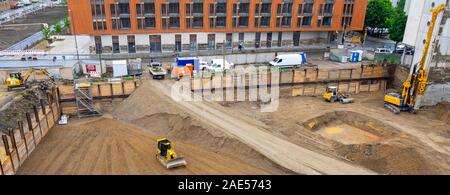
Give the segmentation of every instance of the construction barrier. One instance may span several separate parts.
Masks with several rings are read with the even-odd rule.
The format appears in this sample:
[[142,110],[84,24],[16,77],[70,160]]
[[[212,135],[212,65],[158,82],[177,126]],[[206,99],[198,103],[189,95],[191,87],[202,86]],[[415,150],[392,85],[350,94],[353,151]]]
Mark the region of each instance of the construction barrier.
[[[212,76],[195,78],[191,78],[191,91],[200,91],[204,94],[212,90],[222,89],[222,91],[254,88],[259,88],[261,83],[266,83],[270,87],[271,83],[277,83],[282,91],[287,92],[286,94],[290,96],[301,96],[318,95],[322,94],[328,86],[337,86],[340,91],[345,92],[350,92],[354,93],[385,90],[386,81],[392,76],[392,66],[370,65],[363,65],[359,68],[341,69],[298,68],[285,70],[275,73],[278,75],[267,74],[269,75],[260,75],[254,74],[243,77],[236,74],[216,74]],[[271,82],[271,79],[277,79],[277,82]]]
[[24,113],[25,119],[18,119],[17,123],[18,129],[8,129],[6,134],[1,134],[0,149],[0,175],[14,175],[32,152],[33,152],[42,139],[47,135],[49,131],[57,122],[60,116],[60,105],[58,101],[55,87],[52,93],[47,95],[47,102],[41,99],[39,108],[38,106],[33,107],[31,112]]

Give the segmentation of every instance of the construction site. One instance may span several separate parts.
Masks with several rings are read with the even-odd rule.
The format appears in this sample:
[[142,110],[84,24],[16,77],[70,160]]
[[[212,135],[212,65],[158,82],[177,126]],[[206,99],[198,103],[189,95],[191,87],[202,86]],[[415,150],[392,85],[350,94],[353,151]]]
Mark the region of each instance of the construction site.
[[[28,68],[9,65],[0,68],[2,81],[0,88],[0,175],[446,175],[450,174],[450,95],[443,89],[449,85],[450,66],[430,68],[434,28],[437,16],[444,10],[444,4],[433,9],[423,53],[419,62],[409,67],[397,60],[406,57],[397,54],[358,50],[341,47],[311,52],[257,52],[224,54],[220,56],[184,56],[114,59],[115,55],[95,55],[59,60],[21,59],[15,64],[34,64]],[[9,58],[0,64],[15,62]]]

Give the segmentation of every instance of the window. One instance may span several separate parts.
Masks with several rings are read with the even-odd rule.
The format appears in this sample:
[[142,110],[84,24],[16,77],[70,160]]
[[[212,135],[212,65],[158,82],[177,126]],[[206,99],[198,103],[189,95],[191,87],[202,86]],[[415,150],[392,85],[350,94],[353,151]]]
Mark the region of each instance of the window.
[[178,17],[170,17],[169,20],[169,28],[179,28],[180,26],[180,18]]
[[244,33],[239,33],[239,42],[242,43],[244,42]]
[[216,28],[222,28],[226,27],[226,17],[217,17],[216,20]]
[[175,51],[177,52],[181,52],[182,50],[182,35],[178,34],[176,34],[175,37]]
[[215,50],[215,43],[216,45],[215,40],[215,34],[208,34],[208,49],[211,50]]
[[292,8],[293,4],[291,3],[284,3],[282,11],[283,14],[291,14],[292,12]]
[[133,35],[129,35],[128,37],[127,35],[128,47],[128,53],[136,53],[135,40],[135,36]]
[[186,16],[190,16],[191,14],[191,8],[192,4],[188,3],[187,5],[186,3],[186,10],[185,8],[186,14]]
[[179,3],[169,3],[169,14],[179,14]]
[[292,17],[288,16],[284,16],[283,18],[282,16],[281,25],[283,27],[290,27],[291,25]]
[[293,38],[294,46],[299,46],[300,42],[300,37],[301,33],[300,31],[296,31],[295,33],[294,31]]
[[112,29],[113,30],[117,30],[117,22],[118,24],[117,19],[112,19],[111,23]]
[[130,29],[131,27],[131,25],[130,18],[120,18],[119,21],[119,30],[123,30]]
[[322,26],[328,27],[332,25],[331,24],[332,17],[327,17],[329,16],[325,17],[324,17],[322,21]]
[[130,14],[130,8],[129,3],[120,3],[119,2],[118,7],[119,14]]
[[162,29],[167,29],[167,18],[162,18]]
[[262,4],[261,5],[261,13],[271,14],[271,8],[272,4],[270,3],[264,3]]
[[95,46],[96,54],[101,54],[102,52],[102,41],[101,36],[95,36]]
[[303,15],[303,4],[299,4],[298,9],[298,15]]
[[93,17],[97,17],[101,16],[104,17],[105,15],[105,5],[104,0],[91,0],[91,12]]
[[190,50],[193,51],[197,50],[197,35],[195,34],[191,34],[190,37]]
[[151,28],[155,28],[156,26],[156,21],[154,17],[147,17],[146,16],[145,21],[144,27],[147,29]]
[[203,28],[203,17],[194,17],[193,20],[193,25],[192,23],[193,28]]
[[261,17],[260,23],[260,27],[270,27],[270,23],[271,17]]
[[248,27],[249,23],[248,25],[249,21],[249,17],[239,17],[238,22],[239,20],[239,27]]
[[282,46],[282,37],[283,33],[282,32],[278,32],[278,41],[277,46],[280,47]]
[[150,35],[150,52],[153,53],[160,53],[161,51],[161,36],[159,35]]
[[302,23],[302,27],[307,27],[311,26],[311,22],[312,18],[311,16],[306,16],[304,17],[303,18]]
[[145,3],[144,6],[144,14],[155,14],[155,4],[153,3]]
[[249,13],[250,9],[249,11],[249,3],[240,3],[239,6],[239,13]]
[[116,5],[115,4],[111,4],[110,7],[110,12],[112,16],[118,15],[117,14],[116,9]]
[[112,36],[113,49],[113,53],[120,53],[119,38],[118,36]]
[[306,14],[311,14],[313,13],[313,9],[314,5],[313,3],[305,3],[304,6],[303,13]]
[[193,5],[193,13],[203,13],[203,3],[201,2],[195,2]]
[[140,18],[137,18],[137,25],[139,30],[144,29],[144,25],[143,22],[144,24],[144,19]]
[[216,13],[220,13],[225,14],[227,13],[227,4],[226,2],[224,3],[217,3],[216,8]]
[[256,32],[255,35],[255,48],[259,48],[260,46],[261,36],[261,32]]
[[136,4],[136,13],[138,16],[142,15],[142,9],[141,4]]
[[229,49],[233,48],[232,47],[232,34],[231,33],[227,33],[226,36],[226,47]]

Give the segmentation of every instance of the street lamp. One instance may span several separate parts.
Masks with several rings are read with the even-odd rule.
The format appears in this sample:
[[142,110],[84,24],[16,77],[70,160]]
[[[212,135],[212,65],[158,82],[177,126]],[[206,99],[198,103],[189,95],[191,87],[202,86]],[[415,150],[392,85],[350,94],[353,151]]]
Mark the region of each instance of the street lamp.
[[69,12],[69,16],[71,21],[72,31],[74,35],[76,50],[78,64],[80,64],[80,60],[79,55],[78,46],[77,37],[75,29],[75,25],[73,17],[72,10],[69,9],[68,12]]
[[346,29],[348,25],[345,23],[344,22],[343,28],[342,43],[343,46],[345,43],[345,39]]
[[[236,25],[240,25],[238,24],[239,22],[239,15],[240,3],[239,1],[236,5],[236,13],[235,11],[236,17],[233,17],[232,28],[231,45],[231,52],[233,55],[234,49],[234,29]],[[234,23],[236,24],[233,24]]]

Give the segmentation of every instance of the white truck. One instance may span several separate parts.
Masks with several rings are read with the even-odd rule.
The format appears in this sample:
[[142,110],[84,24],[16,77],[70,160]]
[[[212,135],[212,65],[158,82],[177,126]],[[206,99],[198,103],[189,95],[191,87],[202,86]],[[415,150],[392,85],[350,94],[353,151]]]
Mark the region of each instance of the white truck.
[[275,59],[273,61],[269,62],[271,66],[278,67],[291,67],[300,66],[307,63],[306,53],[300,53],[298,54],[289,54],[277,55]]
[[153,62],[148,65],[149,71],[149,72],[152,76],[153,79],[164,79],[166,74],[166,72],[163,67],[161,63],[157,62]]

